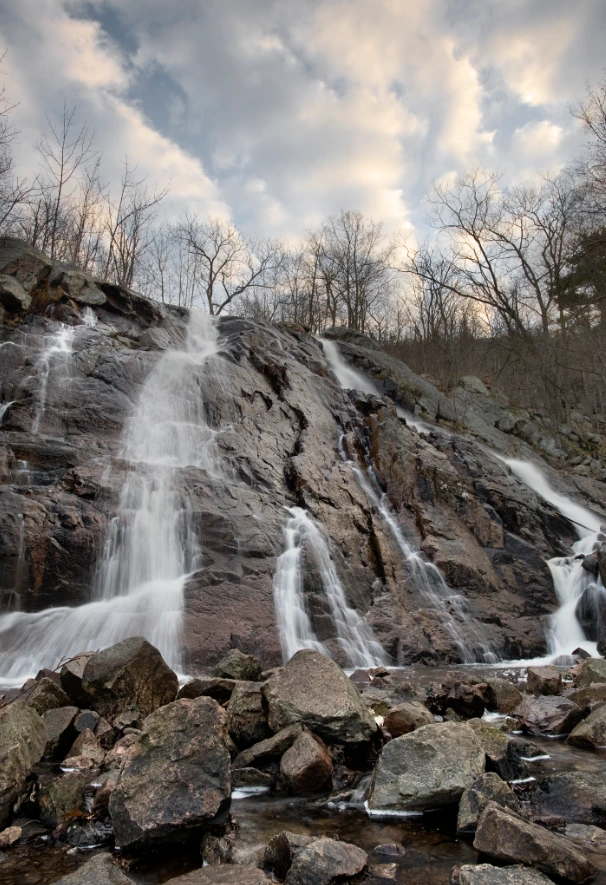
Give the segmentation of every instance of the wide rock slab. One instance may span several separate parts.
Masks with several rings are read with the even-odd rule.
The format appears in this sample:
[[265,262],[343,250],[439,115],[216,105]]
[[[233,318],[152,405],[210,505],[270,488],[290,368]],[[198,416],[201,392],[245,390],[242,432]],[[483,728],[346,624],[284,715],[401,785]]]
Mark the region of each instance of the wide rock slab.
[[362,699],[357,689],[339,666],[329,658],[313,650],[302,650],[294,655],[287,664],[270,678],[263,688],[269,711],[268,720],[270,728],[276,732],[296,723],[303,724],[329,742],[355,743],[369,741],[376,733],[378,727],[370,711]]
[[177,676],[168,666],[157,649],[142,637],[131,637],[92,655],[85,665],[82,680],[82,689],[91,698],[90,707],[105,717],[119,713],[126,707],[131,705],[137,707],[144,715],[148,715],[158,708],[173,701],[177,695],[178,685]]
[[459,801],[464,791],[485,771],[485,754],[480,742],[469,725],[462,723],[446,723],[425,726],[409,734],[393,740],[384,747],[376,767],[370,791],[368,806],[371,811],[422,811],[449,805]]
[[502,868],[487,864],[479,864],[477,865],[465,865],[460,868],[459,877],[459,885],[552,885],[552,880],[539,871],[516,865]]
[[47,741],[47,733],[42,719],[34,709],[21,702],[15,702],[0,708],[0,829],[7,825],[14,804],[24,786],[27,776],[42,757]]
[[227,736],[225,711],[211,698],[201,697],[194,700],[182,699],[163,707],[148,717],[143,724],[143,733],[127,751],[117,786],[112,792],[109,805],[117,844],[121,849],[184,841],[213,818],[230,795],[230,757],[226,746]]
[[549,876],[554,876],[572,883],[582,883],[595,874],[596,870],[592,863],[564,837],[557,835],[542,827],[527,821],[493,803],[489,803],[480,818],[473,845],[478,851],[504,863],[520,863],[535,867]]

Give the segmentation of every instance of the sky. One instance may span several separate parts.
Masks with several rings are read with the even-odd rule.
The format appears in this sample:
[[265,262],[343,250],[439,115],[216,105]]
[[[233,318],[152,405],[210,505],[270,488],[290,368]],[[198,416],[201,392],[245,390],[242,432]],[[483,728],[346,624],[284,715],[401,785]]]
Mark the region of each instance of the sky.
[[600,0],[341,0],[0,0],[0,45],[6,49],[2,72],[20,134],[14,151],[21,173],[33,176],[38,168],[33,146],[44,130],[46,115],[57,115],[65,103],[94,128],[105,180],[117,182],[126,156],[151,183],[171,187],[163,209],[168,218],[184,210],[230,219],[248,235],[295,238],[341,208],[354,209],[383,222],[388,230],[424,228],[423,196],[432,183],[477,165],[504,171],[509,181],[521,181],[559,168],[582,150],[583,136],[568,108],[585,95],[586,83],[603,79],[606,2]]

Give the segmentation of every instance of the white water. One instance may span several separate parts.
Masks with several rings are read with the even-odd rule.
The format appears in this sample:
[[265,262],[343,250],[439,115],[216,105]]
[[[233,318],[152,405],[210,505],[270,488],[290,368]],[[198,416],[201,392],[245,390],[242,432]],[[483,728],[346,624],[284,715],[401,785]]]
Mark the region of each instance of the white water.
[[96,326],[98,322],[98,318],[90,306],[86,306],[82,313],[82,318],[84,323],[87,327],[92,328]]
[[303,589],[303,558],[304,552],[312,557],[319,571],[338,642],[344,652],[348,665],[352,667],[371,667],[386,663],[387,658],[383,650],[374,637],[371,629],[355,610],[348,606],[344,590],[333,563],[328,545],[317,525],[301,507],[288,508],[290,516],[285,529],[286,548],[278,559],[273,583],[275,604],[284,662],[302,648],[312,648],[325,654],[329,654],[325,646],[316,638],[307,609]]
[[61,324],[59,329],[54,335],[50,337],[47,345],[38,359],[36,369],[40,382],[35,416],[32,427],[32,433],[38,433],[46,410],[49,380],[52,374],[64,372],[68,365],[71,357],[74,332],[74,328]]
[[0,617],[0,677],[2,682],[21,681],[44,667],[55,667],[63,657],[105,647],[132,635],[143,635],[159,649],[171,667],[180,670],[180,645],[184,586],[190,573],[200,566],[200,553],[187,500],[181,497],[175,481],[180,469],[193,466],[217,477],[218,471],[213,455],[213,432],[206,424],[201,384],[206,362],[218,352],[215,327],[205,315],[191,313],[185,350],[165,352],[143,385],[137,408],[124,430],[122,458],[130,462],[128,474],[122,489],[118,513],[109,527],[95,586],[95,600],[77,608],[53,608],[37,613],[13,612]]
[[600,598],[606,596],[606,590],[600,578],[596,578],[582,567],[582,556],[590,554],[596,545],[601,523],[598,516],[552,488],[546,478],[536,466],[528,461],[502,458],[516,476],[545,500],[552,504],[559,512],[573,523],[579,539],[573,546],[574,555],[566,557],[557,557],[548,561],[560,607],[552,619],[548,636],[550,655],[570,654],[576,647],[581,647],[593,655],[597,654],[596,644],[587,640],[576,615],[576,607],[581,596],[587,590],[597,604]]
[[14,401],[9,401],[11,402],[5,403],[0,405],[0,427],[2,424],[5,416],[9,409],[14,403]]

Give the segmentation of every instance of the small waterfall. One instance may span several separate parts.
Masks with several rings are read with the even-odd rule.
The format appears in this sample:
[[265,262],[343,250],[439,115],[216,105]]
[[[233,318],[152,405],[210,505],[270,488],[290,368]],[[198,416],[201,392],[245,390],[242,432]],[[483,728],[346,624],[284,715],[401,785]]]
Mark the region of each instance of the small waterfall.
[[335,341],[322,338],[319,339],[327,361],[340,386],[344,389],[354,389],[371,395],[380,396],[378,389],[367,376],[353,368],[345,362],[341,356],[338,346]]
[[308,614],[303,590],[302,557],[304,551],[311,555],[319,571],[338,642],[344,653],[348,664],[353,667],[371,667],[386,663],[387,658],[382,648],[374,637],[371,629],[355,610],[348,606],[343,587],[338,576],[326,541],[317,525],[301,507],[288,508],[291,517],[286,524],[285,533],[286,545],[284,551],[278,559],[273,584],[278,624],[284,662],[302,648],[313,648],[325,654],[329,654],[324,645],[317,640]]
[[82,313],[82,318],[85,325],[89,328],[93,328],[98,324],[98,319],[96,315],[90,306],[86,306]]
[[5,416],[10,408],[14,404],[14,400],[0,405],[0,427],[2,424]]
[[[390,509],[387,496],[383,493],[370,463],[366,464],[367,476],[354,462],[348,458],[343,445],[342,436],[339,449],[342,458],[352,471],[370,503],[375,507],[388,527],[402,555],[404,563],[416,590],[429,607],[438,612],[440,621],[454,641],[459,651],[463,663],[474,663],[480,661],[491,663],[497,662],[497,658],[482,626],[469,615],[466,601],[462,595],[453,592],[436,566],[423,558],[421,554],[413,548],[400,529]],[[472,644],[463,637],[460,627],[461,624],[465,626],[467,635],[473,638]]]
[[596,643],[588,641],[577,616],[577,605],[585,593],[597,613],[606,603],[606,590],[600,578],[596,578],[582,566],[583,557],[589,554],[599,545],[598,536],[602,527],[600,520],[594,513],[553,489],[539,469],[529,461],[501,458],[518,478],[572,522],[579,537],[573,548],[574,554],[566,557],[557,557],[548,561],[560,607],[552,618],[548,638],[550,653],[556,655],[569,654],[577,647],[582,647],[593,655],[597,654]]
[[4,681],[21,680],[45,666],[55,667],[64,656],[105,647],[132,635],[144,635],[157,646],[173,669],[180,669],[180,645],[184,587],[189,574],[200,566],[200,551],[187,497],[179,491],[179,472],[184,468],[197,468],[216,478],[218,472],[212,453],[214,433],[206,424],[202,393],[205,365],[218,351],[215,327],[207,316],[191,312],[185,350],[165,352],[145,382],[134,415],[124,428],[122,458],[129,462],[129,471],[121,493],[118,513],[109,526],[91,602],[76,608],[53,608],[37,613],[14,612],[0,616],[0,672]]
[[49,380],[53,367],[65,369],[71,357],[74,332],[74,328],[61,324],[59,329],[49,340],[48,344],[43,351],[37,362],[36,369],[40,382],[35,416],[32,426],[32,433],[39,433],[40,425],[46,410]]

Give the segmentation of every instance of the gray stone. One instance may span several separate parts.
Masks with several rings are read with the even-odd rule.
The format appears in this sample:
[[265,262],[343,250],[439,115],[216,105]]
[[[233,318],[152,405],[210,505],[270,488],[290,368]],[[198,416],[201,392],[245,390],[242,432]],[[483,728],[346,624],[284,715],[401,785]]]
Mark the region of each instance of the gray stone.
[[61,668],[60,672],[61,686],[73,703],[81,707],[88,707],[88,697],[82,686],[82,680],[84,669],[88,661],[92,656],[94,652],[86,652],[78,655],[66,662]]
[[330,885],[334,882],[342,882],[360,873],[367,864],[367,854],[357,846],[327,838],[321,838],[296,851],[285,881],[286,885]]
[[463,794],[484,771],[485,763],[485,754],[480,742],[468,724],[460,723],[444,723],[424,726],[412,733],[393,740],[385,745],[376,766],[368,801],[369,809],[379,811],[421,811],[437,808],[458,802]]
[[91,730],[86,727],[79,735],[74,742],[69,752],[70,757],[80,756],[84,756],[90,759],[97,765],[101,765],[105,758],[105,752]]
[[78,707],[68,706],[51,709],[45,712],[42,717],[47,733],[47,742],[44,754],[45,758],[55,761],[59,761],[64,758],[76,736],[76,730],[74,724],[79,712]]
[[194,699],[201,696],[209,696],[216,700],[222,704],[228,702],[237,683],[236,680],[211,677],[200,677],[184,684],[178,692],[177,699],[183,698]]
[[68,772],[59,777],[55,778],[47,785],[41,789],[38,799],[40,821],[46,826],[53,829],[76,814],[84,812],[84,788],[86,784],[86,777],[79,772]]
[[468,724],[473,730],[486,754],[487,759],[486,764],[487,770],[495,771],[503,780],[509,781],[525,777],[527,772],[525,764],[521,759],[515,742],[511,740],[499,729],[494,725],[481,719],[471,719]]
[[606,682],[606,660],[602,658],[588,658],[581,664],[578,676],[576,681],[579,686],[588,686],[593,683],[602,683]]
[[70,699],[61,688],[52,678],[44,677],[33,685],[28,691],[23,694],[21,700],[33,708],[41,716],[49,710],[70,705]]
[[57,885],[133,885],[133,880],[124,874],[120,868],[113,860],[111,855],[107,853],[97,854],[73,872],[63,877],[54,884]]
[[474,832],[476,828],[479,817],[489,801],[493,801],[502,807],[506,807],[519,814],[522,810],[520,802],[509,786],[494,772],[488,772],[477,779],[463,794],[460,800],[457,821],[457,832]]
[[313,650],[303,650],[294,655],[287,664],[264,684],[263,690],[269,709],[268,719],[270,728],[276,732],[292,724],[300,723],[329,742],[357,743],[370,740],[377,731],[377,725],[357,689],[337,664],[329,658]]
[[537,815],[561,816],[567,823],[579,823],[596,825],[606,827],[606,777],[576,771],[559,773],[540,779],[530,797],[532,806]]
[[250,655],[245,654],[238,649],[235,648],[230,650],[215,667],[213,675],[218,678],[239,680],[253,682],[259,680],[263,671],[263,666],[259,660]]
[[311,844],[317,837],[287,831],[283,831],[271,839],[268,844],[265,853],[264,861],[267,868],[275,873],[280,880],[284,880],[292,863],[293,857],[296,851]]
[[15,277],[9,276],[5,274],[0,274],[0,303],[8,310],[12,312],[23,311],[27,311],[31,306],[32,301],[31,297]]
[[271,885],[271,880],[258,868],[239,864],[229,865],[208,866],[170,880],[170,885]]
[[523,730],[531,734],[562,735],[569,734],[582,718],[583,712],[576,704],[566,698],[544,696],[536,698],[526,698],[515,711],[515,715],[522,725]]
[[606,747],[606,707],[602,706],[594,711],[584,720],[579,723],[570,734],[567,739],[567,743],[576,746],[594,750],[601,748]]
[[458,881],[460,885],[552,885],[552,880],[539,871],[522,866],[497,867],[487,864],[479,864],[477,865],[464,865],[460,868]]
[[17,701],[0,708],[0,829],[8,823],[14,804],[24,787],[27,777],[43,755],[47,740],[46,730],[42,719],[33,708],[21,702]]

